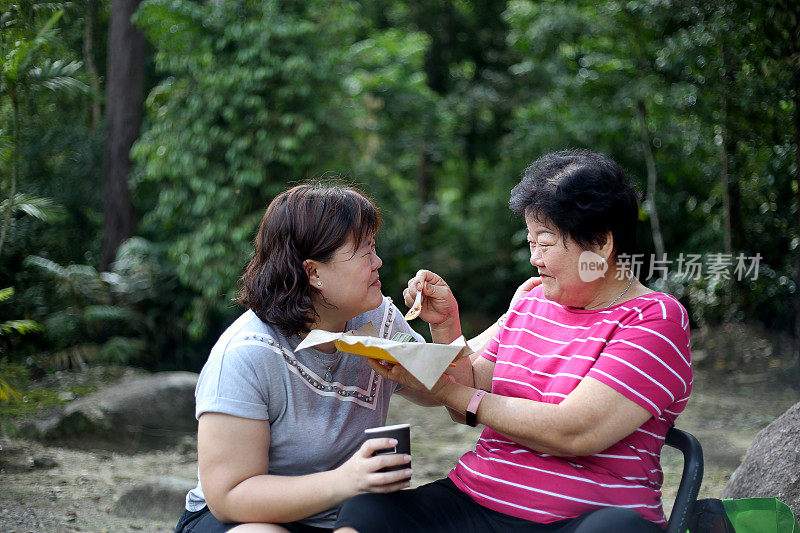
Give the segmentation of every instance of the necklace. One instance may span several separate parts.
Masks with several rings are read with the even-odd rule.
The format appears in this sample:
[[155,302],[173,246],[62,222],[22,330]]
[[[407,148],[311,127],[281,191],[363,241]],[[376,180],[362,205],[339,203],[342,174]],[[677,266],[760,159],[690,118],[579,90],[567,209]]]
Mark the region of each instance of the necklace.
[[605,306],[606,307],[610,307],[612,306],[621,298],[627,293],[631,286],[634,278],[632,272],[628,271],[630,274],[628,285],[626,287],[612,302]]
[[342,352],[339,352],[338,356],[330,363],[326,369],[325,375],[325,379],[328,383],[333,381],[333,376],[331,371],[334,366],[339,362],[342,356]]
[[[328,382],[332,382],[333,380],[332,370],[334,366],[338,364],[342,357],[343,353],[337,350],[335,351],[338,352],[338,356],[329,363],[325,371],[324,379]],[[282,354],[286,357],[284,350],[282,346],[279,341],[274,341],[270,340],[270,344],[275,343]],[[315,354],[317,359],[322,359],[320,356]]]
[[[338,364],[342,357],[343,353],[336,349],[335,348],[334,354],[329,354],[332,356],[338,353],[336,357],[332,359],[330,363],[328,363],[325,371],[324,378],[326,382],[332,382],[333,378],[332,369]],[[325,361],[318,353],[326,353],[317,351],[319,350],[314,350],[317,359]],[[345,323],[344,331],[348,331],[349,321]],[[324,361],[322,365],[325,365]]]

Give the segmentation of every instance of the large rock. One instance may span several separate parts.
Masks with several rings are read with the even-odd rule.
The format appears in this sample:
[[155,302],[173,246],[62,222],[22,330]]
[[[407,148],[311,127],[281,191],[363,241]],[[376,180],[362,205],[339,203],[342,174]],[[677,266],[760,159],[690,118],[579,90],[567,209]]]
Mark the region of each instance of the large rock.
[[796,516],[800,516],[800,403],[797,403],[781,416],[757,434],[740,465],[735,471],[722,491],[722,498],[769,497],[776,497],[791,507]]
[[22,423],[20,429],[24,435],[43,440],[77,444],[117,443],[124,448],[154,445],[161,445],[170,440],[177,440],[196,429],[196,422],[194,418],[194,389],[199,375],[189,372],[163,372],[148,375],[128,377],[111,386],[81,398],[39,417]]
[[155,478],[137,484],[125,490],[119,497],[114,505],[114,513],[120,516],[168,521],[173,520],[176,524],[185,506],[186,493],[197,485],[197,481],[173,477],[166,478]]

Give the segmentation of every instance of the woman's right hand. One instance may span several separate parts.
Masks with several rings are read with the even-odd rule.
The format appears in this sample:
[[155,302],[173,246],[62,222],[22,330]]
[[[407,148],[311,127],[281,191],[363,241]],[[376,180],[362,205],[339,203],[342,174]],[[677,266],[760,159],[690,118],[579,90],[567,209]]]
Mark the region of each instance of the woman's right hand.
[[344,485],[352,495],[371,492],[376,493],[388,493],[409,487],[412,471],[410,467],[405,469],[386,472],[378,472],[381,468],[409,464],[411,460],[410,455],[398,454],[387,454],[372,456],[376,451],[395,447],[398,441],[388,438],[377,438],[365,441],[359,449],[344,463],[336,469],[341,476]]
[[458,304],[449,286],[439,275],[427,270],[419,270],[414,278],[410,279],[407,287],[403,293],[405,302],[408,307],[412,306],[418,291],[422,290],[423,297],[420,317],[432,326],[440,325],[453,319],[458,320]]

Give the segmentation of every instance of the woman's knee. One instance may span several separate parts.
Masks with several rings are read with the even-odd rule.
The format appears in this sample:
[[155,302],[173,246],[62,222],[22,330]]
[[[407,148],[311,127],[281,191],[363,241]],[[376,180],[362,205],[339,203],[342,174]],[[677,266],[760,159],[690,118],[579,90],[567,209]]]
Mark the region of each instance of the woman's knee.
[[288,533],[287,529],[281,526],[275,524],[259,523],[245,523],[247,524],[242,524],[230,529],[228,533]]
[[376,531],[381,531],[381,523],[389,516],[397,512],[397,507],[390,495],[380,494],[362,494],[346,501],[340,507],[336,524],[336,528],[349,527],[361,533],[367,533],[374,527]]

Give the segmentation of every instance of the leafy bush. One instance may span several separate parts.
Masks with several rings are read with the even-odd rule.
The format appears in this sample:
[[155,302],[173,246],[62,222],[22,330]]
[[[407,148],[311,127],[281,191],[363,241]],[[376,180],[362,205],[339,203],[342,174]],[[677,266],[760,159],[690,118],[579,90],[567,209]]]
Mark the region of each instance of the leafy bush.
[[140,238],[131,238],[121,245],[111,272],[99,273],[90,265],[73,265],[63,266],[42,257],[30,256],[26,263],[38,272],[38,280],[28,291],[34,295],[42,286],[47,286],[48,297],[37,296],[43,329],[42,339],[29,354],[39,368],[83,367],[89,363],[134,364],[150,368],[179,365],[196,366],[188,352],[196,353],[195,347],[185,348],[180,338],[186,336],[186,327],[182,317],[187,299],[180,296],[174,272],[166,260],[163,248]]
[[[40,332],[42,328],[41,324],[29,319],[18,319],[16,320],[6,320],[0,323],[0,341],[2,341],[2,346],[0,354],[0,363],[4,363],[7,359],[6,355],[9,351],[13,337],[25,335],[36,332]],[[0,402],[7,402],[14,398],[18,398],[19,396],[12,384],[19,369],[13,368],[7,368],[5,364],[0,364]],[[15,290],[11,287],[0,289],[0,304],[1,304],[12,298]]]
[[155,67],[165,77],[147,98],[148,125],[132,152],[138,164],[138,196],[146,206],[142,233],[167,244],[167,253],[181,283],[199,294],[189,309],[189,332],[197,339],[208,329],[207,319],[215,313],[231,315],[229,302],[235,292],[237,280],[251,250],[250,242],[268,201],[291,181],[317,176],[337,168],[350,147],[348,133],[352,104],[341,87],[348,68],[346,54],[353,39],[353,4],[337,1],[286,2],[237,0],[233,2],[202,4],[186,0],[145,0],[135,18],[155,47]]

